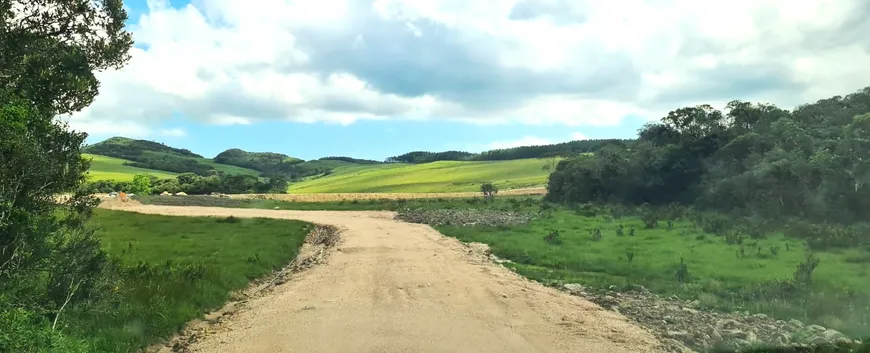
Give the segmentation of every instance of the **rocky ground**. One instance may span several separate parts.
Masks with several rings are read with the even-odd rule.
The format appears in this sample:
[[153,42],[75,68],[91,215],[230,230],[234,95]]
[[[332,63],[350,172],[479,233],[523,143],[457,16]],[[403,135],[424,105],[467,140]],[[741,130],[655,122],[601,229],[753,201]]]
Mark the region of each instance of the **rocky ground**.
[[427,224],[433,226],[447,225],[458,226],[473,226],[477,225],[494,226],[505,226],[525,224],[531,220],[532,216],[528,214],[512,212],[485,210],[464,210],[442,209],[431,210],[419,209],[406,209],[398,212],[396,219],[412,223],[418,223]]
[[724,313],[701,310],[698,301],[683,300],[676,297],[660,297],[639,286],[630,291],[622,292],[611,290],[594,290],[578,284],[565,284],[562,289],[571,293],[585,298],[611,310],[621,313],[654,333],[671,351],[684,352],[686,347],[698,352],[719,351],[736,351],[754,347],[813,346],[835,344],[861,343],[850,339],[838,331],[817,325],[806,325],[797,320],[777,320],[762,314],[751,314],[747,312]]

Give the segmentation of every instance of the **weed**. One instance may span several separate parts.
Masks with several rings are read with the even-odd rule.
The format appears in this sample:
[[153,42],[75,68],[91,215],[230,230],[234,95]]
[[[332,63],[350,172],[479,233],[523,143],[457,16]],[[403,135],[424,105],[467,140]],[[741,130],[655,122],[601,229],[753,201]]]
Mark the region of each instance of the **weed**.
[[814,271],[820,262],[819,258],[810,253],[807,253],[803,262],[799,263],[794,273],[793,278],[794,282],[802,284],[808,284],[812,282],[812,275]]
[[635,236],[635,228],[633,227],[632,226],[629,230],[629,236]]
[[617,236],[623,236],[624,234],[624,228],[622,224],[619,224],[616,230]]
[[557,230],[551,230],[544,238],[544,239],[548,244],[555,245],[561,245],[562,241],[560,237],[560,232]]
[[602,233],[600,228],[598,227],[595,228],[591,229],[590,228],[589,232],[593,241],[600,241],[602,238]]
[[677,269],[675,272],[675,276],[678,282],[683,283],[687,283],[690,279],[690,274],[688,268],[688,267],[685,263],[683,258],[680,258],[680,263],[677,267]]
[[635,255],[633,251],[630,251],[626,252],[626,259],[627,259],[629,263],[632,263]]

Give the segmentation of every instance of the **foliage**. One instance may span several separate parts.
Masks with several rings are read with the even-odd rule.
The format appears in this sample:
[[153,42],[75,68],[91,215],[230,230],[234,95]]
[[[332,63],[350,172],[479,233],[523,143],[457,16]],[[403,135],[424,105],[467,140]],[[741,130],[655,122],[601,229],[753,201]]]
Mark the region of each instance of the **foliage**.
[[109,255],[119,261],[114,272],[118,285],[106,289],[112,296],[69,312],[63,332],[72,337],[86,341],[89,346],[88,352],[133,352],[160,339],[168,338],[189,321],[223,305],[233,292],[248,286],[250,281],[266,275],[290,262],[296,255],[311,225],[303,222],[290,220],[227,218],[158,216],[117,211],[97,210],[92,222],[100,228],[97,234]]
[[284,170],[293,165],[304,162],[303,160],[291,157],[284,154],[269,152],[249,152],[237,148],[233,149],[229,149],[217,155],[213,160],[218,163],[232,165],[256,170],[266,175],[272,175],[284,173]]
[[[870,150],[870,87],[849,95],[823,100],[787,111],[771,105],[732,101],[723,112],[706,105],[676,109],[656,123],[649,124],[639,131],[639,140],[627,146],[615,144],[605,146],[594,155],[577,157],[559,163],[548,184],[548,200],[565,202],[602,202],[638,205],[646,203],[662,206],[674,203],[704,210],[787,223],[795,217],[816,223],[827,222],[846,224],[870,220],[870,159],[863,158]],[[707,230],[723,234],[726,226],[713,219],[704,221]]]
[[98,92],[99,83],[94,75],[94,71],[124,66],[129,56],[127,52],[132,44],[131,34],[124,30],[127,15],[120,0],[93,1],[89,0],[45,0],[41,1],[21,0],[7,0],[0,3],[0,18],[0,90],[15,92],[31,103],[33,107],[50,115],[76,112],[90,104]]
[[147,174],[136,174],[133,179],[130,185],[129,192],[131,193],[147,195],[152,193],[151,176]]
[[322,161],[327,160],[343,161],[348,163],[359,164],[376,164],[383,163],[378,161],[365,159],[361,159],[342,156],[327,156],[329,157],[324,157],[317,159]]
[[82,189],[90,193],[106,193],[116,191],[126,191],[141,195],[182,192],[192,195],[202,195],[214,193],[228,193],[232,194],[255,193],[287,193],[288,182],[282,176],[276,176],[264,179],[249,175],[230,175],[219,173],[209,176],[201,176],[191,173],[183,173],[173,178],[161,179],[145,174],[137,174],[136,176],[141,183],[147,183],[148,188],[143,188],[144,184],[137,186],[135,181],[129,182],[108,181],[104,180],[89,183]]
[[477,154],[460,151],[432,152],[416,151],[397,156],[386,158],[386,163],[412,163],[416,164],[440,161],[495,161],[525,159],[531,158],[566,157],[586,153],[594,152],[609,144],[625,144],[630,140],[606,139],[586,140],[535,146],[525,146],[487,151]]
[[483,194],[484,198],[488,200],[493,199],[498,192],[498,188],[493,184],[491,182],[487,182],[482,184],[481,183],[480,190],[482,194]]

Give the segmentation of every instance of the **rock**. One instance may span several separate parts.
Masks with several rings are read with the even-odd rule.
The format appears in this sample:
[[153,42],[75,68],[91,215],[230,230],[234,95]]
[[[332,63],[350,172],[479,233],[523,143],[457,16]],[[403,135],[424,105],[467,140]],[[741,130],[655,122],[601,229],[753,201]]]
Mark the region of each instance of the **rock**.
[[676,322],[673,316],[669,315],[667,315],[663,317],[663,320],[667,323],[672,324]]
[[789,324],[793,326],[799,327],[803,327],[803,323],[801,321],[794,319],[792,319],[788,321]]
[[508,295],[503,293],[500,295],[504,298],[508,298]]
[[835,330],[831,329],[827,329],[820,334],[820,336],[830,341],[836,341],[842,338],[846,338],[847,337],[843,334]]
[[787,333],[779,332],[781,333],[776,333],[773,337],[773,343],[776,345],[780,346],[784,346],[790,343],[790,337]]
[[822,326],[818,325],[811,325],[807,327],[809,330],[815,333],[819,333],[827,331],[826,330],[826,328]]
[[613,291],[617,290],[617,287],[615,285],[611,285],[607,288],[611,291]]
[[699,311],[698,310],[686,307],[682,308],[682,311],[686,312],[690,314],[695,315],[699,313]]
[[564,289],[570,292],[578,292],[583,291],[584,287],[580,284],[574,283],[568,283],[563,285]]
[[811,345],[817,345],[815,346],[824,345],[828,345],[832,343],[832,342],[824,337],[820,336],[815,336],[810,340]]
[[743,339],[751,343],[753,342],[757,342],[758,340],[757,335],[752,331],[746,331]]
[[768,316],[764,314],[758,313],[760,314],[756,314],[752,316],[757,319],[763,319],[761,320],[768,319]]
[[303,310],[312,310],[316,308],[316,307],[312,305],[308,305],[304,307],[303,306]]
[[716,327],[722,329],[735,329],[741,325],[738,321],[731,319],[721,319],[723,320],[719,320],[716,324]]
[[715,343],[718,343],[724,341],[724,337],[722,335],[718,330],[714,328],[710,334],[710,336],[711,340]]
[[688,333],[689,332],[684,331],[674,330],[668,330],[666,334],[668,337],[676,339],[682,341],[690,337]]

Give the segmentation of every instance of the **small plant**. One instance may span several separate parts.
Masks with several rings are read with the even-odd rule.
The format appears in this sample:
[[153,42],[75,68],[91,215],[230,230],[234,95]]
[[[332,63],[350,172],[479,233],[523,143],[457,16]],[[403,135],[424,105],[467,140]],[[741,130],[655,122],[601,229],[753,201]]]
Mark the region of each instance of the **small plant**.
[[624,234],[624,227],[621,223],[620,225],[618,225],[616,230],[617,236],[623,236]]
[[668,220],[667,223],[667,230],[672,230],[674,228],[674,224],[672,220]]
[[653,212],[651,211],[647,211],[642,214],[641,218],[644,224],[647,229],[653,229],[657,227],[658,223],[658,219],[657,215]]
[[635,256],[634,252],[630,251],[627,251],[629,252],[626,252],[626,258],[630,264],[631,263],[633,262],[634,254]]
[[676,279],[681,283],[685,283],[690,280],[689,279],[690,275],[687,265],[685,263],[683,258],[680,258],[680,263],[677,268],[675,275]]
[[812,275],[815,269],[820,262],[820,258],[816,257],[810,253],[807,253],[804,261],[798,265],[794,273],[793,278],[795,283],[803,284],[807,284],[811,283],[812,279]]
[[737,231],[726,235],[725,238],[727,244],[732,245],[737,245],[742,244],[745,237],[742,232]]
[[544,238],[544,240],[548,243],[552,245],[561,245],[562,241],[560,237],[560,232],[557,230],[551,230]]
[[636,231],[634,227],[633,227],[629,229],[629,236],[635,236],[635,231]]
[[772,246],[771,245],[770,250],[771,255],[775,257],[778,256],[779,248],[775,246]]
[[480,191],[483,193],[484,199],[489,200],[493,199],[497,193],[498,189],[495,185],[490,182],[485,182],[487,183],[483,183],[480,187]]
[[249,263],[254,264],[252,263],[257,263],[260,259],[259,253],[257,253],[253,255],[248,257],[246,261]]
[[601,229],[597,227],[590,230],[589,231],[590,235],[592,236],[592,240],[596,241],[600,241],[602,238],[602,236]]

